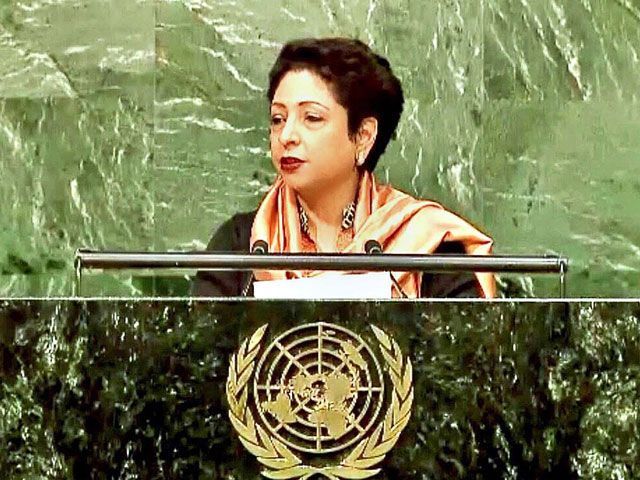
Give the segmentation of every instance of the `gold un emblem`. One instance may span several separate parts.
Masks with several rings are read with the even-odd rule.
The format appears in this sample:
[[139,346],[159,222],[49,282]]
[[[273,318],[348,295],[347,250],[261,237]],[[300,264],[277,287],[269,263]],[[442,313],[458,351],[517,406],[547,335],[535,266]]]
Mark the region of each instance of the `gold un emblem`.
[[[367,478],[379,473],[380,468],[374,468],[395,444],[409,420],[413,399],[412,368],[408,358],[404,358],[396,341],[379,328],[371,326],[384,360],[384,368],[378,360],[373,350],[362,338],[346,328],[330,323],[319,322],[295,327],[281,334],[259,356],[267,325],[264,325],[243,342],[231,359],[226,390],[230,419],[242,443],[266,468],[261,472],[265,477],[274,479],[309,478],[318,475],[331,479],[350,478]],[[385,370],[391,383],[385,388]]]

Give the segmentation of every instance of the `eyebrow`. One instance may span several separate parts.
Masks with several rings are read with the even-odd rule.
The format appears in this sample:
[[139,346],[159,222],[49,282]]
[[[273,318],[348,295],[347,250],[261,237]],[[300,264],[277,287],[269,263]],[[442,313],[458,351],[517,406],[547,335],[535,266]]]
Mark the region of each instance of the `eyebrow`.
[[[329,107],[326,106],[319,102],[308,100],[304,100],[306,101],[301,101],[297,103],[298,106],[311,105],[315,105],[320,107],[326,110],[329,110]],[[284,107],[287,108],[285,104],[281,102],[272,102],[271,107],[276,106]]]

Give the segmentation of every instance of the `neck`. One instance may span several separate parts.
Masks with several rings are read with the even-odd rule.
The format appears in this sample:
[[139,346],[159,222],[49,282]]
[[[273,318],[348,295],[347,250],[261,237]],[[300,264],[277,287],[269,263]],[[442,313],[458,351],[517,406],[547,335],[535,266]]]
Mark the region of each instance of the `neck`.
[[344,182],[328,191],[324,190],[311,192],[298,192],[298,198],[305,211],[315,226],[322,228],[333,228],[337,231],[341,227],[343,216],[343,211],[355,198],[360,176],[354,175]]

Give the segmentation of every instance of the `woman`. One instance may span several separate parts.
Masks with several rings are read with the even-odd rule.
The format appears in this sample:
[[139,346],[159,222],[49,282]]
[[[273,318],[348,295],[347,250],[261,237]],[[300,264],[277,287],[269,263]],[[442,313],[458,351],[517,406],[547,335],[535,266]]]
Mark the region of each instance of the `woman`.
[[[268,95],[270,103],[270,145],[273,164],[279,175],[256,212],[236,215],[219,229],[209,243],[208,250],[245,252],[259,240],[266,242],[270,252],[324,252],[363,253],[365,241],[376,240],[387,253],[453,253],[490,254],[492,241],[466,222],[433,202],[417,200],[389,186],[377,184],[372,173],[397,127],[403,108],[403,94],[399,80],[394,75],[387,60],[373,52],[361,41],[343,38],[295,40],[283,47],[270,73]],[[397,271],[393,295],[414,297],[475,296],[492,297],[495,293],[493,276],[489,274],[446,274],[432,275]],[[233,273],[199,272],[194,287],[194,294],[211,296],[244,294],[250,292],[253,274],[242,272]],[[259,271],[255,273],[255,280],[269,280],[318,275],[322,272]]]

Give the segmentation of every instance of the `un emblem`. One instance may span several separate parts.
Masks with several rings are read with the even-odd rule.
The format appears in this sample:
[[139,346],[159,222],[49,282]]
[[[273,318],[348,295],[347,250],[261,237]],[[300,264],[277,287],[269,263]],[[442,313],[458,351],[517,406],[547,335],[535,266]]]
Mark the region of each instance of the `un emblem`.
[[[299,478],[304,479],[317,475],[332,479],[347,478],[367,478],[381,471],[375,467],[395,444],[410,418],[413,395],[411,362],[403,356],[395,340],[376,327],[371,327],[384,361],[383,366],[372,348],[362,338],[346,328],[332,324],[320,322],[293,328],[281,334],[263,350],[262,342],[267,326],[262,326],[249,338],[243,341],[238,351],[231,358],[227,388],[230,419],[244,446],[267,468],[262,473],[265,477],[281,479]],[[385,389],[385,369],[391,384]]]

